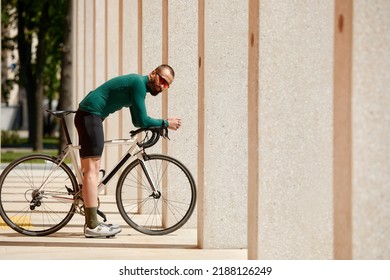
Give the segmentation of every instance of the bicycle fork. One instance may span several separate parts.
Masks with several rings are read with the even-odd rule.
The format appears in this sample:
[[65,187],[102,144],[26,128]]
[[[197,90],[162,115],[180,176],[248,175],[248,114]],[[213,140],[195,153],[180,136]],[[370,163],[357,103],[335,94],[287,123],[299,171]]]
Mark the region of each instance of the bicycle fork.
[[152,192],[153,193],[149,196],[155,198],[155,199],[159,199],[161,196],[161,192],[157,190],[152,179],[151,180],[150,174],[148,170],[146,164],[145,166],[145,162],[142,158],[142,160],[140,160],[141,167],[151,188]]

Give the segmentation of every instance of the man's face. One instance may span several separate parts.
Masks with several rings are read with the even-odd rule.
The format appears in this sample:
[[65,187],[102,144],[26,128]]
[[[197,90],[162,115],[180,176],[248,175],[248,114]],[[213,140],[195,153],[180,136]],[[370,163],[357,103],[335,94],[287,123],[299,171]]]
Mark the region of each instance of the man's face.
[[150,78],[146,85],[147,89],[151,94],[151,95],[156,96],[165,89],[169,88],[170,84],[173,82],[173,78],[170,74],[170,72],[166,69],[155,70],[151,73]]

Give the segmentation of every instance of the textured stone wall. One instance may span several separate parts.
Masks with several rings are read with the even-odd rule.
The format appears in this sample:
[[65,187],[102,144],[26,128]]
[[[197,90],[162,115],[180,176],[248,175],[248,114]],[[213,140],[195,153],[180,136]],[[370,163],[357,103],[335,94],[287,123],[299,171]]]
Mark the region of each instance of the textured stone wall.
[[353,86],[353,198],[352,202],[353,216],[353,259],[390,259],[390,165],[390,94],[389,90],[390,72],[390,35],[389,31],[390,21],[390,1],[362,1],[354,2],[354,25]]
[[260,55],[259,143],[259,172],[260,176],[259,215],[259,254],[261,258],[293,259],[332,258],[332,100],[333,26],[333,4],[328,1],[302,1],[298,2],[284,1],[260,1]]
[[[248,258],[277,259],[302,259],[362,258],[389,259],[390,218],[389,159],[389,99],[388,88],[390,39],[389,34],[390,5],[387,0],[365,1],[288,1],[276,0],[264,1],[176,0],[172,1],[136,0],[74,0],[74,77],[73,84],[76,104],[92,89],[113,76],[133,72],[147,74],[162,62],[169,62],[176,71],[176,79],[166,94],[147,98],[148,113],[153,117],[182,116],[183,129],[171,133],[171,141],[157,146],[152,151],[166,153],[179,159],[190,169],[198,185],[199,196],[196,213],[187,226],[198,231],[199,248],[248,248]],[[109,118],[105,124],[106,138],[125,137],[132,126],[127,108]],[[102,163],[107,170],[118,159],[121,149],[105,151]],[[347,47],[334,39],[343,26],[354,41]],[[340,111],[339,102],[347,108],[351,107],[350,122],[338,121]],[[341,53],[351,57],[352,66],[343,72],[345,63],[338,58]],[[346,5],[349,17],[340,18],[336,4]],[[343,131],[352,132],[352,136],[341,145],[337,142]],[[347,185],[334,176],[347,173]],[[248,5],[257,7],[254,21]],[[334,152],[351,150],[343,154],[340,162]],[[106,192],[112,195],[116,186],[112,183]],[[345,91],[352,98],[340,99]],[[338,240],[346,240],[346,245],[338,244]]]

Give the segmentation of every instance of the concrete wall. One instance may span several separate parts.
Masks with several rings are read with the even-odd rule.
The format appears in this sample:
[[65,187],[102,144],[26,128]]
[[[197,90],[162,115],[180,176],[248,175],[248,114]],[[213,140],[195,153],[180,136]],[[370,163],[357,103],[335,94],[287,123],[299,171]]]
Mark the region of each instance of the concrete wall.
[[[162,62],[171,64],[176,69],[176,80],[165,96],[147,99],[148,113],[153,116],[182,116],[184,126],[180,131],[171,133],[172,142],[163,142],[155,151],[167,153],[180,159],[189,167],[197,181],[199,196],[196,214],[188,226],[198,230],[199,248],[248,248],[248,259],[297,259],[368,258],[389,259],[390,218],[389,151],[388,147],[390,100],[387,83],[390,67],[387,57],[390,50],[389,27],[390,7],[386,0],[366,1],[323,1],[191,0],[156,1],[150,0],[75,0],[74,86],[77,103],[93,88],[111,77],[130,72],[146,74]],[[124,137],[131,128],[129,113],[125,110],[110,117],[105,124],[106,138]],[[107,170],[120,154],[120,150],[105,152],[104,165]],[[107,193],[113,193],[115,185],[110,185]]]
[[328,1],[260,1],[260,21],[259,98],[259,171],[260,177],[258,183],[260,187],[259,206],[258,255],[262,258],[293,259],[332,258],[332,88],[333,36],[333,3]]
[[[197,73],[198,69],[197,65],[198,57],[198,7],[196,1],[168,1],[167,10],[167,29],[168,41],[166,44],[166,58],[168,63],[174,67],[176,76],[175,80],[168,92],[167,111],[167,116],[178,116],[182,117],[183,125],[178,132],[171,132],[172,139],[167,145],[166,149],[168,154],[178,159],[188,167],[197,182],[198,164],[197,160],[198,154],[198,79]],[[186,227],[196,228],[197,222],[197,211],[194,211],[193,216],[187,224]]]
[[204,106],[198,109],[204,112],[204,131],[200,134],[204,139],[204,170],[203,185],[203,199],[200,203],[203,210],[203,237],[201,241],[204,247],[211,248],[223,247],[227,248],[246,247],[247,202],[247,128],[246,124],[247,116],[246,108],[247,104],[247,44],[248,6],[247,1],[237,0],[229,2],[228,7],[224,1],[206,1],[204,19],[205,24],[204,31]]
[[390,34],[388,29],[390,25],[390,1],[362,1],[354,1],[353,73],[352,123],[353,137],[353,197],[352,202],[353,258],[360,259],[390,259],[390,174],[389,170],[390,164],[390,94],[389,90],[390,72],[390,60],[387,56],[390,52]]

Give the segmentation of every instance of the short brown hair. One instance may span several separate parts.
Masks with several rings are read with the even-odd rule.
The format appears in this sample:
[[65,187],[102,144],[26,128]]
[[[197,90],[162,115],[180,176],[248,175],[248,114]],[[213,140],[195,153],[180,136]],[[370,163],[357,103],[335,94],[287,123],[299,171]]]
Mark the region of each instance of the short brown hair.
[[175,73],[173,69],[170,65],[166,64],[162,64],[156,68],[155,71],[156,71],[160,72],[157,70],[168,69],[173,78],[175,77]]

